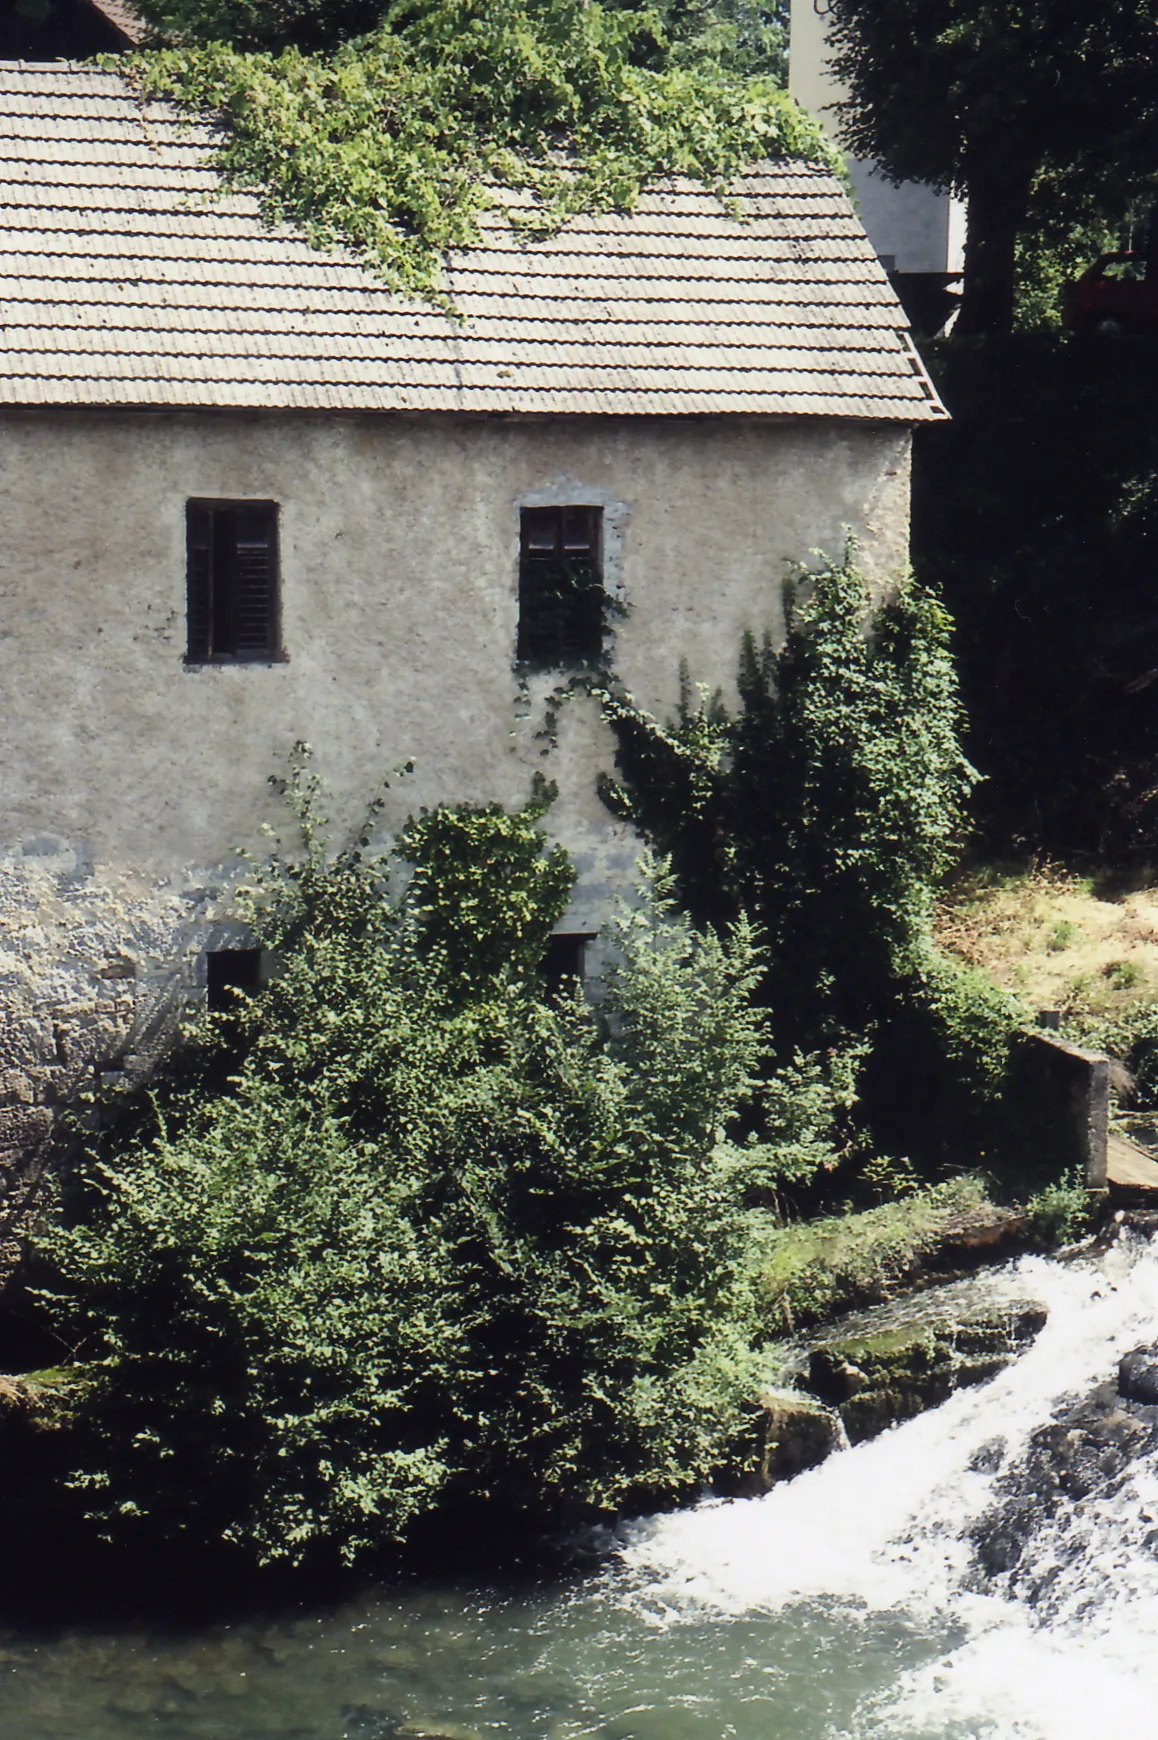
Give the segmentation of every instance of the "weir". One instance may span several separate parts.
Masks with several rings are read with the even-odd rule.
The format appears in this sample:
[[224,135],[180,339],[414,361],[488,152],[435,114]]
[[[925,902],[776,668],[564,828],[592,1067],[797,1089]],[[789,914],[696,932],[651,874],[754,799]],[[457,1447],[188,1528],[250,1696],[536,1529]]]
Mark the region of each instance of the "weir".
[[[862,1707],[849,1733],[884,1740],[993,1735],[994,1740],[1075,1740],[1130,1731],[1152,1732],[1158,1693],[1158,1409],[1136,1409],[1126,1416],[1145,1437],[1146,1453],[1121,1462],[1095,1441],[1089,1446],[1091,1467],[1060,1489],[1042,1461],[1038,1439],[1060,1411],[1062,1437],[1075,1438],[1071,1405],[1098,1388],[1108,1408],[1119,1359],[1158,1332],[1158,1254],[1130,1234],[1099,1264],[1066,1265],[1026,1258],[1013,1271],[1028,1290],[1049,1304],[1049,1323],[1024,1358],[982,1389],[960,1391],[936,1410],[830,1461],[760,1500],[658,1519],[635,1530],[624,1556],[652,1600],[676,1612],[783,1613],[799,1603],[839,1603],[853,1626],[890,1613],[919,1628],[954,1627],[955,1642]],[[1023,1530],[1012,1565],[989,1572],[978,1552],[996,1510],[1009,1493],[1023,1501]]]

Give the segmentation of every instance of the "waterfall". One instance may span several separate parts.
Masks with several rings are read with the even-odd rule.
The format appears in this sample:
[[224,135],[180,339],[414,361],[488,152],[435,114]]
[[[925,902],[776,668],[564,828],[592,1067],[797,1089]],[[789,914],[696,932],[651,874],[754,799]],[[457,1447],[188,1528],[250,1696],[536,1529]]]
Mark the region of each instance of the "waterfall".
[[635,1526],[623,1540],[626,1594],[659,1623],[673,1625],[714,1612],[733,1616],[785,1614],[797,1604],[838,1603],[851,1627],[871,1615],[898,1614],[914,1627],[942,1627],[953,1647],[901,1677],[840,1733],[881,1740],[960,1735],[963,1740],[1096,1740],[1129,1731],[1138,1736],[1158,1732],[1158,1464],[1146,1456],[1036,1528],[1013,1574],[979,1576],[971,1530],[1000,1497],[1002,1476],[1017,1465],[1033,1434],[1061,1408],[1113,1377],[1121,1354],[1158,1338],[1158,1251],[1129,1233],[1095,1263],[1024,1259],[1002,1278],[1049,1307],[1048,1323],[1029,1352],[985,1387],[958,1392],[939,1408],[831,1459],[760,1499],[711,1504]]

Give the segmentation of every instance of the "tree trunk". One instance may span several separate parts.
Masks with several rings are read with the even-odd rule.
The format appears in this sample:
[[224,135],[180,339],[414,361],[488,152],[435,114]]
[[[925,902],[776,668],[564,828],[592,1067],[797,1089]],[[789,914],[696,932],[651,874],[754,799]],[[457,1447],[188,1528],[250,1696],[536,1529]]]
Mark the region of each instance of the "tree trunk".
[[966,157],[968,205],[963,294],[955,332],[964,335],[1006,335],[1011,331],[1014,307],[1015,253],[1017,238],[1025,222],[1030,191],[1037,165],[1029,156],[981,154]]

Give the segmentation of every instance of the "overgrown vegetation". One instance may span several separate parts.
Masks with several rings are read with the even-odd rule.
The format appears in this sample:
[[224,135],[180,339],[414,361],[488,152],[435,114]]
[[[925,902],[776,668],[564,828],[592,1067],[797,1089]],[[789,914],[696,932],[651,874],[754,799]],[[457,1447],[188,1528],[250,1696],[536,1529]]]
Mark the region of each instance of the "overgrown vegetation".
[[745,643],[739,671],[740,709],[734,714],[686,681],[677,718],[663,726],[620,696],[607,705],[618,735],[620,783],[607,789],[608,800],[671,856],[682,898],[701,923],[720,924],[748,911],[766,943],[767,959],[760,992],[779,1054],[843,1045],[851,1034],[867,1041],[859,1085],[862,1138],[879,1152],[909,1154],[928,1168],[951,1158],[976,1160],[992,1147],[1010,1038],[1020,1011],[982,975],[936,950],[931,919],[934,890],[959,849],[972,773],[960,747],[961,716],[943,609],[911,581],[877,604],[850,559],[804,578],[787,593],[787,638],[781,648]]
[[766,1231],[759,1280],[759,1293],[771,1320],[787,1330],[826,1319],[843,1310],[885,1300],[919,1271],[923,1259],[938,1248],[953,1225],[986,1206],[988,1199],[983,1180],[967,1175],[856,1214],[840,1214]]
[[[493,204],[527,233],[546,234],[575,212],[631,208],[647,180],[663,174],[687,175],[722,193],[744,163],[762,157],[800,157],[834,166],[838,160],[817,123],[797,108],[773,77],[749,69],[760,63],[758,20],[743,8],[669,8],[679,39],[674,40],[656,11],[633,11],[581,0],[404,0],[389,6],[333,8],[336,28],[326,35],[316,5],[262,9],[249,4],[146,0],[144,10],[167,44],[133,57],[127,71],[144,91],[222,115],[228,126],[216,160],[226,186],[256,192],[268,222],[291,220],[319,247],[346,246],[390,284],[441,301],[441,267],[447,252],[477,240],[479,215]],[[730,42],[735,71],[719,58]]]
[[687,1493],[728,1457],[759,1379],[751,1272],[751,1184],[827,1163],[823,1129],[834,1099],[821,1064],[799,1059],[758,1110],[749,1103],[761,1062],[763,1017],[751,1004],[759,958],[746,924],[699,936],[674,909],[656,872],[612,929],[617,956],[597,1011],[579,996],[547,1001],[535,969],[570,888],[571,870],[537,829],[542,800],[515,816],[467,806],[422,814],[399,846],[412,875],[405,893],[388,898],[396,867],[365,844],[328,856],[306,768],[289,786],[305,825],[306,851],[253,880],[248,903],[255,932],[280,951],[283,969],[262,997],[217,1026],[234,1068],[223,1082],[208,1047],[201,1084],[160,1085],[150,1107],[96,1151],[63,1223],[43,1236],[55,1323],[74,1340],[89,1381],[77,1404],[77,1431],[86,1449],[74,1478],[88,1514],[117,1545],[228,1543],[243,1559],[275,1564],[364,1559],[404,1537],[432,1507],[488,1500],[542,1521]]
[[1030,1198],[1026,1206],[1028,1236],[1038,1248],[1048,1251],[1076,1242],[1088,1234],[1093,1224],[1095,1212],[1090,1193],[1081,1177],[1068,1176],[1045,1185]]

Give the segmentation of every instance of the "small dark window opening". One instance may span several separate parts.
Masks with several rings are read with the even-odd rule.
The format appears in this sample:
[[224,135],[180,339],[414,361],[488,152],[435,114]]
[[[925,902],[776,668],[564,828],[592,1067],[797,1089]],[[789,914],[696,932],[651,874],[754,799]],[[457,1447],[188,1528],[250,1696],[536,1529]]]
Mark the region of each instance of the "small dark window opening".
[[603,650],[605,595],[602,571],[602,510],[594,507],[563,506],[522,509],[517,659],[537,667],[566,667],[598,662]]
[[566,993],[571,987],[571,981],[585,978],[587,946],[594,940],[595,932],[555,933],[549,939],[541,970],[542,976],[549,992],[556,995]]
[[187,505],[187,659],[188,663],[269,661],[280,657],[277,539],[278,509],[275,502],[231,502],[191,500]]
[[212,1011],[227,1013],[237,1009],[237,992],[252,996],[261,988],[261,949],[234,949],[207,952],[206,960],[207,1006]]

